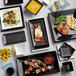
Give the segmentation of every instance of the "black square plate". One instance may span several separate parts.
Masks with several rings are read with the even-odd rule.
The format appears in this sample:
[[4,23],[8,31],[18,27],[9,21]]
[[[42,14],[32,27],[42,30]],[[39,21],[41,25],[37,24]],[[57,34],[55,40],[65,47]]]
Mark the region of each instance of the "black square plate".
[[[39,54],[26,56],[17,58],[18,64],[20,63],[21,64],[22,64],[23,72],[24,75],[22,76],[37,76],[35,75],[40,76],[42,76],[40,75],[45,74],[50,73],[48,74],[58,72],[60,71],[58,62],[56,52],[54,51],[50,51],[52,52],[48,52]],[[52,58],[53,56],[53,63],[49,64],[46,65],[49,66],[47,65],[52,66],[54,67],[49,71],[43,72],[41,72],[41,73],[37,75],[38,74],[34,73],[33,72],[28,75],[25,75],[25,70],[28,69],[28,65],[27,67],[22,61],[29,60],[33,59],[40,60],[45,63],[45,62],[44,58],[49,55],[50,55]],[[19,67],[18,66],[18,68],[19,68]],[[34,70],[35,70],[35,69],[34,68]],[[21,66],[21,65],[20,65],[20,66]]]
[[[8,30],[19,29],[19,28],[24,28],[26,26],[24,25],[23,12],[22,12],[22,7],[19,5],[19,6],[13,6],[13,7],[5,7],[5,8],[0,8],[0,28],[1,28],[1,31],[8,31]],[[8,24],[10,25],[6,25],[7,23],[4,23],[5,17],[4,17],[6,14],[8,14],[7,12],[9,12],[9,17],[11,18],[9,20],[6,21],[9,22]],[[19,22],[17,24],[16,23],[14,24],[14,21],[11,21],[12,24],[14,24],[14,25],[9,24],[10,23],[9,21],[13,18],[14,20],[16,20],[16,21],[19,20]],[[14,14],[15,16],[18,16],[14,19]],[[11,13],[10,12],[11,12]],[[12,13],[12,14],[11,13]],[[13,15],[13,16],[12,15]]]
[[[28,21],[30,33],[31,34],[31,38],[33,47],[33,49],[44,48],[49,46],[49,44],[46,30],[44,18],[39,18],[41,19],[36,19],[30,20]],[[45,42],[40,43],[42,42],[36,42],[35,39],[35,32],[33,28],[34,26],[35,23],[38,27],[38,24],[40,26],[43,33],[44,41]]]
[[50,25],[52,28],[53,35],[54,37],[54,41],[57,42],[64,41],[72,39],[76,39],[76,30],[69,29],[71,30],[69,32],[68,35],[64,36],[57,32],[56,28],[56,24],[55,26],[54,23],[55,18],[59,17],[61,15],[65,15],[66,16],[70,15],[76,18],[76,9],[69,9],[71,10],[67,10],[55,12],[49,13],[49,19]]
[[69,72],[74,70],[73,67],[72,62],[70,61],[68,62],[66,62],[62,63],[63,67],[63,71],[65,72]]
[[17,4],[23,3],[23,0],[11,0],[13,1],[9,0],[4,0],[4,4],[6,5]]
[[11,33],[5,34],[3,34],[3,37],[4,45],[15,44],[16,43],[25,42],[26,40],[25,36],[25,32],[24,31],[20,31],[18,32]]
[[75,51],[75,49],[70,45],[64,42],[59,49],[59,51],[57,52],[59,52],[61,57],[65,59],[67,58],[68,59],[72,56]]

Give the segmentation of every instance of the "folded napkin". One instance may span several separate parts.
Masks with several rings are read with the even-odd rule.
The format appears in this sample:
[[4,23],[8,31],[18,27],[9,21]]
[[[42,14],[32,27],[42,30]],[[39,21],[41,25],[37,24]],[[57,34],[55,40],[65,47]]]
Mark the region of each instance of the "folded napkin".
[[[14,74],[11,76],[18,76],[16,70],[15,70],[13,65],[11,64],[13,63],[9,63],[5,65],[1,68],[4,70],[5,74],[7,69],[7,68],[12,67],[14,70]],[[7,74],[7,76],[8,76],[8,75]]]
[[[68,7],[70,5],[69,2],[66,2],[66,4],[62,6],[60,6],[60,8],[56,11],[61,11]],[[49,6],[49,9],[53,12],[56,12],[54,11],[53,11],[52,6],[53,5]],[[56,0],[59,1],[61,0]]]

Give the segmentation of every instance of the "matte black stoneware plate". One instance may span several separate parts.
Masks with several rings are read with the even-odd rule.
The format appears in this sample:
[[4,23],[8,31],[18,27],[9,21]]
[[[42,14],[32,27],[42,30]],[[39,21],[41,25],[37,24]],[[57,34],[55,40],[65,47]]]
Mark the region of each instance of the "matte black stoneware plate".
[[[23,17],[22,7],[19,5],[20,6],[16,6],[10,7],[0,8],[0,24],[1,28],[0,26],[1,30],[1,31],[5,31],[17,29],[24,28],[25,27]],[[9,24],[10,25],[6,25],[6,23],[4,23],[5,17],[3,16],[7,14],[11,14],[9,16],[10,20],[12,17],[14,19],[14,15],[16,16],[16,13],[19,21],[20,22],[16,24],[16,23],[14,24],[14,22],[13,20],[12,23],[13,25]],[[13,14],[7,13],[5,12],[11,12]],[[11,20],[6,21],[9,22]],[[12,15],[13,15],[13,16],[12,16]]]
[[64,73],[65,72],[69,72],[74,71],[73,65],[71,61],[67,62],[62,63]]
[[[60,71],[58,62],[56,52],[54,51],[50,51],[52,52],[48,52],[34,55],[26,56],[17,58],[18,64],[21,63],[22,63],[23,71],[23,76],[36,76],[37,75],[37,76],[41,76],[42,74],[46,74],[55,73]],[[48,54],[54,58],[54,59],[53,63],[46,65],[49,66],[53,66],[53,68],[51,70],[47,71],[47,70],[44,72],[38,73],[40,74],[36,75],[38,74],[34,73],[35,69],[28,75],[25,75],[25,70],[28,69],[28,65],[26,65],[22,62],[21,61],[29,60],[29,61],[33,59],[39,60],[45,63],[44,59]],[[20,66],[21,66],[21,65],[20,64]],[[45,66],[45,68],[46,68],[46,67]]]
[[[59,49],[61,57],[64,58],[68,58],[68,59],[72,56],[75,51],[75,49],[71,46],[68,44],[64,42]],[[67,50],[67,51],[66,52],[66,50]]]
[[68,40],[72,39],[76,39],[76,30],[69,29],[71,30],[69,32],[68,35],[64,36],[57,32],[59,31],[56,30],[56,26],[58,25],[54,25],[54,22],[55,18],[59,17],[61,15],[70,16],[68,15],[75,17],[76,19],[76,9],[69,9],[71,10],[67,10],[55,12],[49,13],[49,21],[50,25],[52,28],[53,35],[54,37],[54,41],[57,42]]
[[23,0],[4,0],[4,4],[6,5],[17,4],[23,3]]
[[[33,49],[44,48],[49,46],[49,44],[46,30],[44,18],[39,18],[41,19],[36,19],[30,20],[28,21],[29,27],[30,32],[31,36],[32,43]],[[43,36],[41,38],[45,37],[44,38],[43,40],[45,41],[43,42],[39,42],[35,41],[35,32],[33,28],[34,26],[34,24],[36,24],[38,28],[38,24],[41,28]],[[39,33],[41,34],[40,30]],[[38,31],[37,30],[37,32],[38,32]]]
[[25,36],[25,32],[24,31],[20,31],[18,32],[11,33],[5,34],[3,34],[3,37],[4,45],[15,44],[16,43],[25,42],[26,40]]

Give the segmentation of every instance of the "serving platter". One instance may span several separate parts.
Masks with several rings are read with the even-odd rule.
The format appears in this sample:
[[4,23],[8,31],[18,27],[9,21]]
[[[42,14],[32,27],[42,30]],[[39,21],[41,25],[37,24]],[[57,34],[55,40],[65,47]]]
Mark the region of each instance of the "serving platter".
[[[20,57],[17,58],[18,69],[20,67],[22,67],[23,72],[23,76],[35,76],[37,75],[42,76],[40,75],[45,74],[49,73],[47,74],[54,73],[61,71],[59,70],[59,66],[56,53],[55,51],[50,51],[52,52],[47,52],[39,54],[32,55]],[[40,61],[46,65],[45,67],[41,66],[43,65],[38,65],[38,68],[36,68],[34,68],[34,70],[31,71],[30,74],[25,74],[25,72],[28,68],[30,64],[27,65],[23,62],[29,61],[29,63],[30,63],[32,59],[36,59],[36,61]],[[37,74],[36,72],[35,74],[35,70],[37,70],[39,67],[39,69],[42,69],[42,67],[45,68],[48,68],[46,66],[51,66],[53,67],[49,70],[47,70],[43,71],[45,72],[41,71]],[[53,62],[49,64],[48,65],[45,61],[45,59],[48,55],[49,56],[53,58]],[[37,65],[37,62],[33,62],[36,63]]]
[[49,47],[49,44],[46,30],[44,18],[40,18],[38,19],[28,20],[28,24],[31,37],[32,45],[32,49],[38,49],[42,48]]
[[66,35],[62,35],[58,32],[56,28],[58,26],[54,24],[55,19],[62,15],[67,16],[71,16],[75,18],[76,18],[76,9],[69,9],[71,10],[66,10],[62,11],[54,12],[48,14],[50,26],[51,26],[52,31],[54,39],[55,42],[59,42],[73,39],[76,39],[76,29],[70,29],[68,34]]
[[24,24],[23,15],[22,11],[22,7],[20,6],[14,6],[12,7],[0,8],[0,12],[1,10],[0,15],[0,20],[1,24],[0,22],[1,28],[2,30],[0,31],[6,31],[15,29],[24,28],[25,27]]

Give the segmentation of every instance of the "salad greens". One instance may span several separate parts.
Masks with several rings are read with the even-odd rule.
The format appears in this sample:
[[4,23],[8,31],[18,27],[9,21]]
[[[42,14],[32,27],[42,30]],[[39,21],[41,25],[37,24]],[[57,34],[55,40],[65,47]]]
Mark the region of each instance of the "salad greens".
[[59,17],[55,19],[54,24],[58,25],[63,21],[65,20],[65,16],[63,15],[59,16]]
[[16,10],[12,10],[10,11],[5,11],[3,15],[3,19],[4,17],[3,22],[6,26],[19,25],[17,24],[21,21],[20,20],[18,16],[18,11]]

